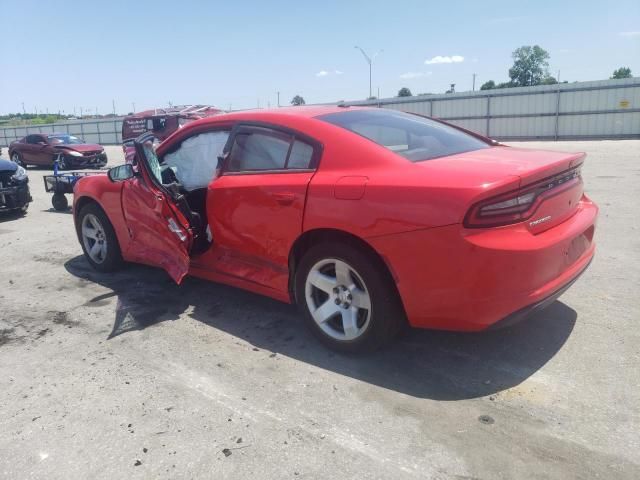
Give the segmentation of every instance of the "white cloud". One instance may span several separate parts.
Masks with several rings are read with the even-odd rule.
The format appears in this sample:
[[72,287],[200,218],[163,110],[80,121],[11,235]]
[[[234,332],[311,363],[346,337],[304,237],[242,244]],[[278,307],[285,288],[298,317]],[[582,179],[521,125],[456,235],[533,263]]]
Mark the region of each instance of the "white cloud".
[[430,59],[424,61],[425,64],[443,64],[460,63],[464,61],[464,56],[454,55],[452,56],[436,56]]
[[636,37],[640,36],[640,31],[627,31],[625,32],[619,32],[619,36],[626,37]]
[[344,72],[336,69],[332,71],[322,70],[315,74],[317,78],[318,77],[325,77],[331,75],[335,75],[340,76],[338,75],[343,75]]
[[412,79],[424,77],[429,76],[433,73],[429,71],[430,72],[407,72],[403,74],[400,75],[399,78],[404,79]]

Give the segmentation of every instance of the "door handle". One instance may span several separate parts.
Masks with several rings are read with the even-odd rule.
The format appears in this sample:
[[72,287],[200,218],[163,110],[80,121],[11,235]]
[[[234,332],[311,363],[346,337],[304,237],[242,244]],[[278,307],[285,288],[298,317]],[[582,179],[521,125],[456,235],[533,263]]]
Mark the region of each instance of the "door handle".
[[293,193],[285,192],[280,192],[273,195],[278,203],[282,205],[289,205],[293,203],[295,199],[295,195]]

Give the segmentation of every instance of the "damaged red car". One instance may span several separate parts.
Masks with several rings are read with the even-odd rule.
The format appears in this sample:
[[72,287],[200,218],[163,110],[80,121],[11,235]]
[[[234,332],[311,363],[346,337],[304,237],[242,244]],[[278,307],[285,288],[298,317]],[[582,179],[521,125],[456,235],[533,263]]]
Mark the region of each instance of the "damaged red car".
[[344,351],[371,350],[390,340],[405,322],[415,327],[475,332],[508,324],[552,302],[586,269],[594,254],[594,231],[598,208],[584,193],[581,170],[586,155],[512,148],[440,121],[390,110],[346,107],[296,107],[231,113],[196,121],[179,130],[154,149],[150,134],[137,138],[135,162],[110,169],[109,174],[84,178],[76,183],[74,216],[78,238],[89,263],[100,271],[111,271],[127,261],[162,267],[179,283],[186,274],[239,287],[300,306],[312,331],[330,347]]
[[54,133],[50,134],[31,134],[11,143],[9,147],[9,156],[13,162],[23,167],[28,165],[47,166],[53,166],[54,162],[58,161],[58,167],[63,170],[74,168],[81,168],[85,167],[98,168],[104,167],[107,163],[107,156],[102,145],[94,144],[88,144],[79,137],[65,133]]

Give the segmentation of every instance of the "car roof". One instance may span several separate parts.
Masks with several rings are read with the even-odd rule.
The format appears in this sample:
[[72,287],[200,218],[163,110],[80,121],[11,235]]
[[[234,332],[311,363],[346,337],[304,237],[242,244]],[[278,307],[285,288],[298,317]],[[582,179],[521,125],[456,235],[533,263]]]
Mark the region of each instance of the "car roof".
[[302,117],[309,118],[315,117],[326,114],[342,112],[353,109],[368,109],[365,107],[354,107],[330,105],[316,105],[312,106],[294,106],[274,108],[236,111],[221,115],[215,118],[225,117],[246,116],[251,116],[258,114],[261,116],[267,116],[271,115],[282,116]]

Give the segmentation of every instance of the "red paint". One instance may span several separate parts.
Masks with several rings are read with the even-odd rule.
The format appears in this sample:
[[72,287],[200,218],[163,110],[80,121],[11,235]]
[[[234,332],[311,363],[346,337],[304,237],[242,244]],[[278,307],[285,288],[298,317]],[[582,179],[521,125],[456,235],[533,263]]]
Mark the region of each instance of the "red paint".
[[[541,300],[578,276],[594,255],[593,231],[599,208],[584,195],[580,179],[539,200],[530,218],[504,227],[466,228],[462,222],[475,204],[497,196],[506,195],[581,164],[585,155],[519,149],[499,146],[421,162],[412,163],[365,138],[313,117],[342,110],[336,107],[297,107],[232,113],[194,121],[173,134],[157,148],[160,157],[174,145],[195,133],[243,122],[261,122],[288,128],[317,141],[322,147],[322,157],[316,172],[280,173],[224,174],[210,183],[207,195],[207,217],[215,243],[205,252],[190,259],[189,274],[239,287],[289,302],[289,257],[293,244],[303,233],[318,229],[338,230],[356,236],[371,246],[387,264],[394,278],[411,325],[420,327],[459,330],[481,330],[517,310]],[[163,223],[170,214],[186,227],[186,220],[170,206],[154,198],[155,193],[144,173],[141,177],[126,181],[124,188],[102,176],[80,180],[76,187],[76,205],[89,197],[102,205],[114,225],[125,259],[165,267],[179,280],[186,258],[187,240],[180,249]],[[172,265],[163,265],[147,251],[164,252]]]

